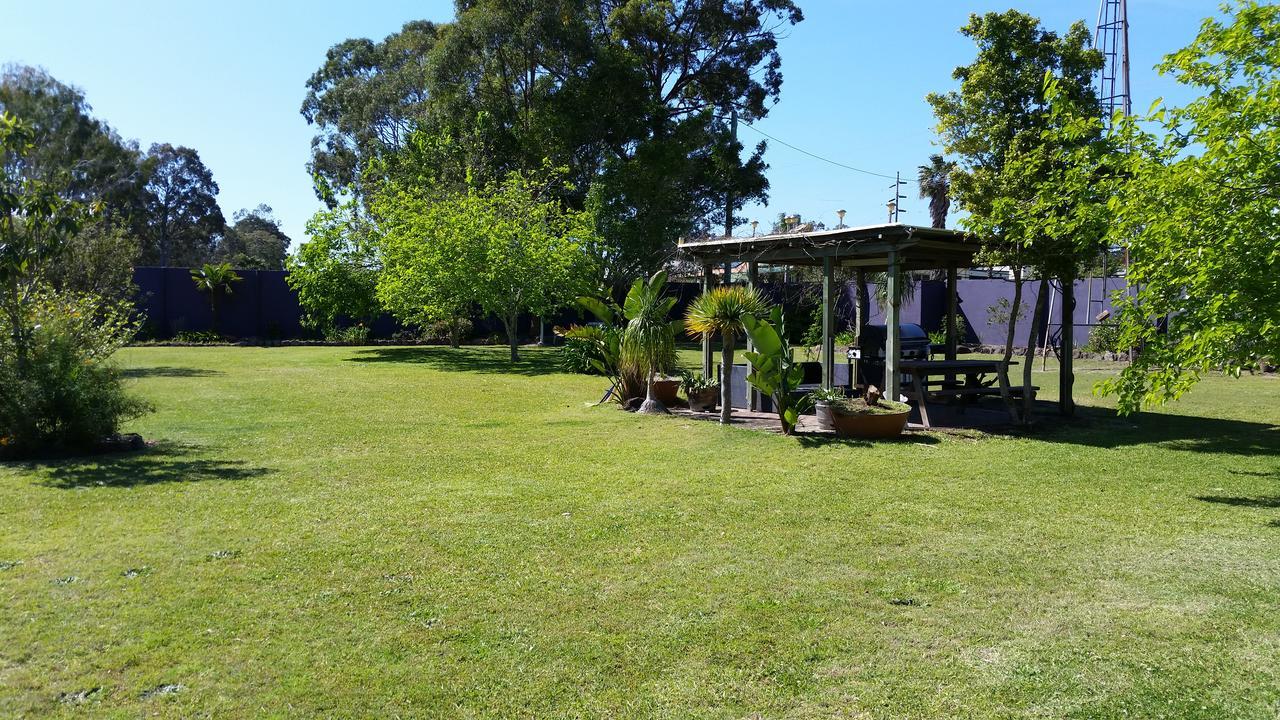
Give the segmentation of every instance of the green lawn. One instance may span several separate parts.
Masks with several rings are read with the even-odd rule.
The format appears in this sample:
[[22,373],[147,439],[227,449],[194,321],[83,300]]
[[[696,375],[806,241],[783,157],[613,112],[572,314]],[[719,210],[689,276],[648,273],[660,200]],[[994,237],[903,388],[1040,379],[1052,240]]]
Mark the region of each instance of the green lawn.
[[[551,354],[529,349],[525,363],[508,369],[501,348],[139,348],[123,352],[122,363],[159,410],[130,427],[160,444],[150,452],[0,468],[0,716],[825,718],[1126,717],[1276,718],[1280,698],[1280,380],[1211,378],[1167,413],[1120,420],[1101,409],[1087,388],[1107,368],[1084,363],[1081,422],[1020,438],[917,435],[889,444],[815,442],[671,418],[642,417],[588,404],[602,393],[600,379],[557,374]],[[1038,378],[1050,398],[1055,380]]]

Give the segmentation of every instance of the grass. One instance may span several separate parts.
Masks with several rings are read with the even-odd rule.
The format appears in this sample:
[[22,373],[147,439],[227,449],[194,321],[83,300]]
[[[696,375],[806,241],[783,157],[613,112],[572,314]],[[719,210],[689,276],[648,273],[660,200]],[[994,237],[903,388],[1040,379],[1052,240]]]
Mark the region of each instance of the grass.
[[[1168,412],[1117,419],[1086,391],[1110,366],[1081,363],[1081,421],[1023,437],[920,435],[890,443],[818,442],[588,406],[602,391],[599,379],[556,373],[553,355],[533,349],[516,369],[506,366],[501,348],[139,348],[123,352],[122,363],[158,411],[130,426],[160,444],[146,453],[0,466],[0,716],[127,717],[784,717],[788,718],[1087,717],[1276,717],[1280,690],[1280,380],[1211,378]],[[1049,398],[1057,383],[1037,377]]]

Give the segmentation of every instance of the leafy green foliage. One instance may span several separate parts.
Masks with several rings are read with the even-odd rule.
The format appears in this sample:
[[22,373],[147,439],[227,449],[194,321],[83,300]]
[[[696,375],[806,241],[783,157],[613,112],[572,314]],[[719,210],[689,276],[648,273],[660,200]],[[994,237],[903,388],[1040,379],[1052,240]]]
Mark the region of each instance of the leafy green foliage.
[[422,194],[418,188],[390,181],[374,202],[377,213],[382,222],[379,243],[383,269],[378,279],[378,297],[391,312],[407,322],[417,323],[464,314],[472,306],[497,317],[505,326],[512,362],[518,359],[518,321],[521,313],[546,314],[567,304],[598,281],[599,262],[592,252],[597,244],[590,214],[566,209],[547,190],[554,181],[554,171],[540,178],[513,173],[500,183],[481,189],[436,196]]
[[1275,161],[1280,144],[1280,6],[1240,1],[1225,5],[1226,17],[1207,19],[1193,43],[1164,59],[1159,70],[1202,95],[1181,107],[1153,106],[1149,116],[1121,124],[1121,138],[1134,149],[1124,170],[1129,178],[1109,205],[1116,219],[1111,238],[1128,246],[1131,259],[1127,284],[1136,291],[1119,315],[1121,346],[1138,348],[1132,364],[1118,377],[1101,384],[1099,391],[1116,395],[1122,413],[1178,399],[1213,368],[1235,375],[1264,358],[1280,358],[1280,213],[1280,165]]
[[[731,285],[712,288],[699,296],[688,306],[684,325],[691,334],[701,335],[707,339],[719,334],[722,344],[722,378],[731,378],[736,337],[745,331],[747,318],[765,313],[769,305],[757,289],[743,286]],[[732,383],[723,381],[721,389],[721,423],[730,423],[732,414]]]
[[135,328],[126,303],[106,302],[92,295],[44,290],[26,302],[24,322],[33,329],[21,363],[11,338],[0,339],[0,426],[0,456],[22,456],[52,452],[91,450],[96,444],[117,432],[121,423],[149,411],[150,405],[128,394],[110,357],[132,337]]
[[311,163],[321,198],[336,204],[340,187],[368,198],[375,183],[391,178],[441,196],[501,183],[508,174],[537,172],[546,162],[567,168],[568,183],[551,189],[568,208],[590,210],[610,248],[603,267],[611,287],[624,288],[632,278],[655,272],[671,254],[677,238],[736,223],[743,204],[766,197],[762,143],[744,160],[732,129],[733,114],[750,123],[765,116],[781,90],[779,30],[803,18],[792,0],[682,0],[671,2],[555,0],[533,3],[504,0],[459,3],[453,24],[411,23],[381,42],[348,40],[330,49],[324,65],[312,78],[302,113],[319,127]]
[[135,329],[125,303],[88,294],[54,290],[48,283],[49,268],[65,250],[66,239],[79,232],[87,211],[82,204],[67,199],[46,181],[16,172],[33,148],[31,130],[6,112],[0,115],[0,151],[4,172],[0,176],[0,315],[6,325],[0,339],[0,453],[28,454],[49,450],[83,450],[112,433],[120,421],[141,413],[146,407],[127,396],[110,362],[111,355],[131,337]]
[[298,295],[305,326],[322,331],[336,326],[341,318],[368,323],[382,310],[377,298],[378,264],[371,224],[362,214],[356,201],[350,200],[335,208],[317,212],[307,223],[306,230],[308,237],[286,261],[288,284]]
[[746,329],[756,350],[746,352],[745,356],[753,368],[746,378],[747,382],[771,398],[784,434],[792,434],[801,414],[812,402],[808,395],[797,397],[795,392],[803,381],[804,373],[802,365],[794,359],[794,354],[786,339],[781,308],[774,307],[767,320],[749,316],[745,318]]

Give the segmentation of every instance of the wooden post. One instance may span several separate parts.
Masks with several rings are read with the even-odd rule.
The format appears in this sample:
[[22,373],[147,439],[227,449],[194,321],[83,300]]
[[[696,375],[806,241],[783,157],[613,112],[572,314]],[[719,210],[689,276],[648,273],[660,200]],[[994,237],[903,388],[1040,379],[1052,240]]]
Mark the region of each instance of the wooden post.
[[[702,371],[704,377],[709,378],[713,376],[713,368],[714,362],[712,344],[712,340],[708,335],[704,335],[702,339]],[[702,290],[704,293],[710,291],[713,285],[712,272],[712,264],[703,264]],[[722,381],[726,382],[729,380],[725,379]]]
[[1074,347],[1074,312],[1075,308],[1074,283],[1073,278],[1062,278],[1061,327],[1061,357],[1059,377],[1059,408],[1062,415],[1069,417],[1073,416],[1075,407],[1073,398],[1074,374],[1073,369]]
[[[759,264],[756,262],[748,262],[748,287],[754,290],[759,288]],[[748,385],[748,409],[751,411],[759,411],[761,405],[760,400],[759,391],[752,386]],[[748,334],[746,341],[746,351],[754,351],[755,345]]]
[[900,398],[900,373],[899,369],[900,357],[900,285],[901,281],[898,254],[895,249],[888,252],[887,283],[888,306],[885,315],[886,329],[885,356],[885,379],[884,394],[895,402]]
[[946,334],[945,359],[949,361],[957,360],[959,339],[958,326],[958,269],[956,265],[950,265],[947,269],[946,280],[947,286]]
[[834,338],[835,300],[834,277],[834,257],[826,256],[823,260],[823,271],[822,346],[822,387],[828,389],[834,387]]
[[[865,292],[866,286],[866,271],[860,267],[855,270],[855,324],[854,328],[855,346],[861,349],[864,330],[868,320],[868,299]],[[856,391],[862,378],[860,378],[865,358],[860,358],[852,363],[850,370],[851,374],[851,389]]]

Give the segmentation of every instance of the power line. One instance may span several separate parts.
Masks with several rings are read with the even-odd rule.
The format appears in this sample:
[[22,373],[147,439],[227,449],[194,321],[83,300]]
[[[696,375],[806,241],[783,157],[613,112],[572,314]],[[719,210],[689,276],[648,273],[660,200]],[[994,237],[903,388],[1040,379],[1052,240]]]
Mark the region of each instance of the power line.
[[816,154],[794,145],[769,134],[759,129],[748,123],[740,122],[740,124],[758,133],[763,136],[789,148],[823,162],[855,172],[881,178],[893,180],[899,179],[894,176],[870,171],[845,164]]

